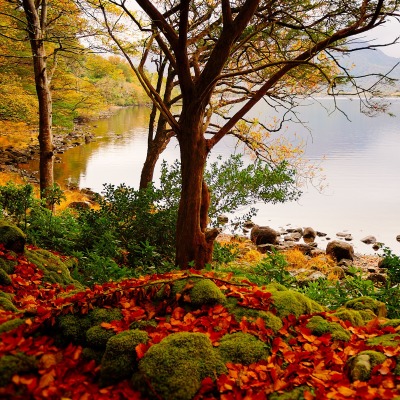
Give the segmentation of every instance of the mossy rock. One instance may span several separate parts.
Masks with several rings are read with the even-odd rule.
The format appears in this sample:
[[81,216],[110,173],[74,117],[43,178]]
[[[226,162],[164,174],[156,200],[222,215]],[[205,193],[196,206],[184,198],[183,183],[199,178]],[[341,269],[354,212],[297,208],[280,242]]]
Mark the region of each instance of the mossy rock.
[[5,355],[0,358],[0,387],[6,386],[7,384],[11,382],[13,375],[26,373],[33,372],[37,370],[37,363],[35,357],[28,356],[23,353],[18,353],[14,355]]
[[103,322],[109,322],[122,319],[122,314],[120,310],[115,308],[108,309],[100,308],[96,308],[85,315],[69,314],[58,317],[58,325],[61,334],[64,340],[63,341],[71,342],[77,344],[86,344],[86,333],[92,326],[99,325]]
[[268,400],[304,400],[304,391],[308,391],[314,395],[314,389],[307,386],[301,386],[295,388],[291,391],[280,394],[281,393],[273,393],[269,395]]
[[134,321],[130,324],[129,328],[132,329],[138,329],[145,330],[150,327],[152,328],[156,328],[158,324],[156,320],[152,319],[154,320],[140,320]]
[[217,349],[224,362],[229,362],[247,365],[257,362],[268,357],[269,353],[268,346],[262,341],[251,334],[240,332],[225,335],[220,339],[220,343]]
[[90,360],[94,360],[99,366],[101,363],[101,361],[105,351],[104,349],[96,349],[88,347],[84,348],[83,349],[82,354],[85,359]]
[[36,250],[26,250],[25,255],[28,260],[35,265],[44,272],[43,279],[44,281],[52,283],[56,283],[64,285],[73,285],[79,287],[83,287],[79,282],[75,280],[71,277],[70,272],[68,268],[62,260],[51,252],[41,249]]
[[379,352],[370,350],[366,350],[361,352],[355,356],[350,358],[347,363],[349,375],[352,381],[356,381],[357,380],[362,381],[366,381],[370,379],[372,369],[376,366],[383,363],[386,359],[385,355]]
[[271,312],[267,311],[252,309],[238,305],[238,300],[230,296],[227,300],[226,306],[228,310],[235,318],[237,322],[241,322],[244,317],[251,322],[255,322],[259,318],[263,319],[266,327],[271,329],[275,332],[279,331],[283,326],[282,320]]
[[9,275],[1,268],[0,269],[0,285],[5,285],[3,286],[9,285],[13,282],[12,281]]
[[0,269],[2,269],[8,274],[13,274],[14,272],[15,267],[18,263],[18,262],[13,260],[9,260],[0,257]]
[[285,317],[291,314],[295,315],[297,317],[304,315],[316,313],[325,311],[321,305],[302,294],[298,292],[291,290],[284,290],[282,291],[271,291],[272,295],[273,305],[276,308],[278,317]]
[[24,320],[23,320],[19,318],[14,318],[16,319],[9,320],[1,324],[0,325],[0,334],[6,332],[13,330],[17,328],[21,325],[24,324]]
[[[173,296],[177,296],[177,294],[182,294],[187,301],[194,306],[199,307],[203,305],[207,305],[224,304],[226,299],[225,295],[222,292],[219,288],[212,280],[204,278],[188,278],[174,282],[172,286],[172,292]],[[184,296],[188,294],[188,298]]]
[[135,348],[141,343],[146,343],[148,340],[148,336],[146,332],[139,330],[128,330],[111,337],[107,342],[106,349],[101,361],[100,380],[100,386],[107,386],[132,376],[137,366],[137,358]]
[[24,253],[24,248],[26,241],[26,237],[22,230],[15,226],[1,219],[0,224],[0,243],[4,244],[5,248],[16,252],[17,253]]
[[216,376],[228,372],[217,351],[214,351],[212,344],[208,336],[202,333],[181,332],[172,334],[163,339],[160,343],[153,345],[145,354],[139,363],[139,371],[143,378],[143,382],[148,382],[159,398],[166,400],[189,400],[193,398],[196,393],[201,387],[201,383],[204,378],[209,377],[213,378]]
[[344,321],[348,321],[354,326],[362,326],[366,323],[365,322],[361,315],[359,311],[350,309],[343,308],[339,308],[333,315],[340,319]]
[[351,337],[351,333],[342,327],[339,323],[335,322],[330,322],[326,320],[320,316],[313,316],[309,321],[306,326],[307,328],[311,330],[312,334],[318,336],[322,336],[323,334],[330,333],[333,340],[339,340],[348,341]]
[[281,284],[276,282],[273,282],[263,287],[263,290],[265,290],[269,292],[274,291],[285,291],[289,290],[288,288]]
[[396,327],[400,326],[400,319],[391,319],[379,325],[382,327],[388,327],[388,326],[396,328]]
[[366,343],[369,346],[373,346],[394,347],[399,347],[400,345],[400,333],[395,333],[397,334],[387,334],[379,336],[374,337],[367,340]]
[[387,311],[385,303],[379,301],[367,296],[363,296],[358,298],[350,300],[345,303],[345,308],[352,309],[360,311],[361,310],[371,310],[376,316],[380,317],[384,317],[387,315]]
[[18,312],[19,311],[16,307],[12,302],[12,301],[5,297],[0,297],[0,309],[2,309],[6,311]]
[[108,341],[111,337],[115,336],[115,332],[112,330],[103,328],[99,325],[89,328],[86,332],[86,342],[89,347],[96,349],[105,349]]

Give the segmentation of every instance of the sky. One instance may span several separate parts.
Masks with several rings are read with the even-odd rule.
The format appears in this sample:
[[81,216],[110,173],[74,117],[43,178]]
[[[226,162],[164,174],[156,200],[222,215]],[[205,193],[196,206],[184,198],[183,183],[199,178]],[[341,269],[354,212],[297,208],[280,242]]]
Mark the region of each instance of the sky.
[[[385,22],[383,25],[370,31],[365,34],[365,38],[369,41],[371,41],[375,44],[383,44],[388,43],[393,41],[400,36],[400,22],[393,20]],[[400,43],[393,45],[379,48],[380,50],[389,56],[394,57],[400,58]]]

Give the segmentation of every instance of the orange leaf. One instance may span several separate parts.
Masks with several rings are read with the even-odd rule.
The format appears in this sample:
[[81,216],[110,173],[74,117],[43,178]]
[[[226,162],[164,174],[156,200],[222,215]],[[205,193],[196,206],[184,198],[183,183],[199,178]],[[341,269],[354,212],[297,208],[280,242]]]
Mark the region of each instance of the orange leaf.
[[40,379],[39,383],[39,387],[43,389],[44,388],[48,386],[54,381],[55,375],[56,375],[55,370],[52,369],[47,373],[43,375]]
[[337,389],[337,390],[339,393],[346,397],[355,397],[353,396],[357,393],[352,389],[351,388],[344,386],[342,386]]
[[113,329],[113,327],[110,323],[104,322],[103,322],[99,325],[102,327],[106,329]]

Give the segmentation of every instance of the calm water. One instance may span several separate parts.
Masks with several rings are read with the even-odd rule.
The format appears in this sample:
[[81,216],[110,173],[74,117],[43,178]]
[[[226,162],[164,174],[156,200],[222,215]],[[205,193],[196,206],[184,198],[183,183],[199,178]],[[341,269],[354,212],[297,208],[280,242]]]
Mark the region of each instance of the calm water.
[[[400,232],[400,186],[399,182],[400,168],[400,99],[391,99],[391,110],[397,117],[386,115],[367,117],[359,112],[359,104],[356,100],[342,99],[338,101],[339,106],[347,113],[348,119],[340,112],[329,113],[333,108],[333,102],[324,99],[320,101],[324,107],[315,103],[299,109],[302,120],[307,122],[308,130],[298,124],[290,123],[285,125],[285,135],[296,140],[295,135],[307,142],[306,155],[310,160],[321,164],[328,186],[322,194],[311,185],[303,189],[304,193],[299,201],[280,205],[258,204],[259,212],[254,221],[263,225],[269,225],[275,228],[291,226],[311,226],[326,233],[333,239],[338,231],[346,231],[354,236],[353,244],[358,252],[372,253],[371,247],[359,242],[362,237],[372,234],[400,255],[400,245],[395,238]],[[141,168],[145,158],[147,122],[149,110],[145,108],[137,109],[123,109],[107,120],[97,121],[93,124],[96,140],[88,145],[75,148],[62,155],[62,163],[56,165],[56,177],[58,181],[72,181],[82,187],[88,187],[100,192],[104,183],[125,183],[130,186],[138,187]],[[216,147],[211,156],[213,160],[220,154],[227,158],[235,149],[235,141],[228,139]],[[171,162],[178,158],[177,142],[173,140],[161,158]],[[261,118],[272,115],[271,110],[259,108],[252,113]],[[326,239],[319,243],[324,248]]]

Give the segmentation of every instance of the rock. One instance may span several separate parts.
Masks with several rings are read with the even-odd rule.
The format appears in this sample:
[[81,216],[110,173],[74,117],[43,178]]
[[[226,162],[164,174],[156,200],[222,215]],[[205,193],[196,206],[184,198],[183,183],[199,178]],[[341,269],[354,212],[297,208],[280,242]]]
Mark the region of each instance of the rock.
[[316,233],[318,237],[326,237],[327,235],[328,234],[318,231]]
[[298,241],[301,239],[302,235],[301,233],[297,232],[293,232],[289,234],[291,235],[289,236],[293,239],[291,240]]
[[396,238],[397,241],[400,242],[400,235],[397,235]]
[[373,272],[375,273],[370,273],[367,278],[367,279],[372,281],[375,285],[380,285],[384,286],[386,284],[387,280],[386,276],[382,274]]
[[[352,237],[350,233],[343,232],[340,232],[336,233],[336,236],[340,238],[342,238],[346,240],[349,240],[346,238],[350,238]],[[352,240],[351,238],[350,240]]]
[[347,241],[352,241],[353,239],[353,238],[350,234],[348,237],[347,235],[344,239]]
[[300,227],[296,227],[298,228],[289,228],[285,229],[288,231],[286,232],[292,233],[297,232],[301,234],[302,236],[303,232],[303,229]]
[[227,215],[223,214],[217,217],[217,221],[218,223],[223,225],[229,222],[229,219]]
[[261,226],[255,225],[252,229],[250,235],[251,241],[257,245],[270,244],[276,244],[278,241],[278,232],[268,226]]
[[326,250],[326,254],[330,255],[333,258],[338,262],[342,260],[342,259],[346,259],[353,260],[354,258],[354,250],[353,246],[347,243],[339,241],[332,241],[328,243]]
[[376,366],[383,363],[386,359],[385,355],[379,352],[371,350],[366,350],[361,352],[357,355],[350,358],[347,362],[347,369],[349,373],[351,381],[368,381],[370,378],[372,369]]
[[374,244],[372,247],[372,248],[374,251],[378,251],[380,248],[379,244]]
[[297,282],[301,285],[299,286],[304,286],[311,282],[314,282],[320,280],[326,280],[327,278],[327,276],[323,273],[320,271],[313,271],[310,275],[306,276],[304,276]]
[[371,235],[369,235],[361,239],[361,243],[362,242],[366,244],[375,244],[377,241],[376,237]]
[[336,275],[339,279],[341,279],[345,277],[345,272],[343,268],[339,266],[336,266],[332,268],[331,272]]
[[6,249],[11,250],[17,253],[23,253],[26,240],[25,234],[17,227],[4,221],[0,221],[0,243],[3,243]]
[[255,223],[249,220],[248,220],[244,222],[243,227],[247,229],[252,229],[255,225]]
[[309,243],[314,242],[314,241],[316,237],[316,232],[313,228],[309,227],[305,227],[303,231],[303,240],[307,243]]

